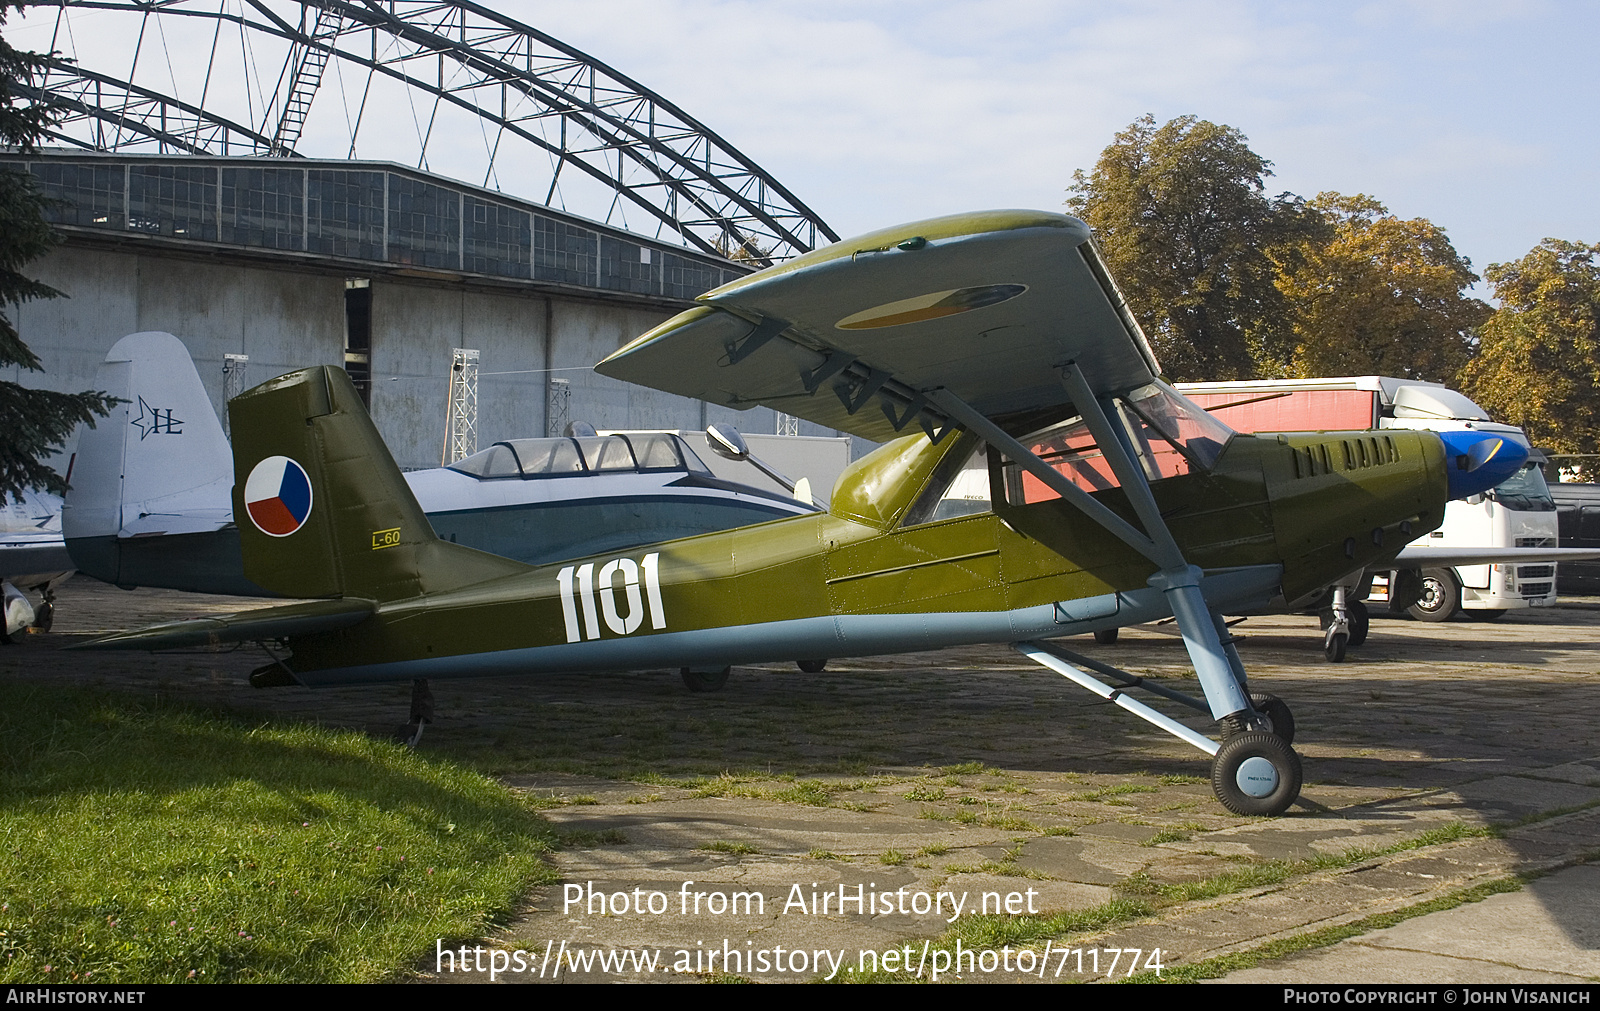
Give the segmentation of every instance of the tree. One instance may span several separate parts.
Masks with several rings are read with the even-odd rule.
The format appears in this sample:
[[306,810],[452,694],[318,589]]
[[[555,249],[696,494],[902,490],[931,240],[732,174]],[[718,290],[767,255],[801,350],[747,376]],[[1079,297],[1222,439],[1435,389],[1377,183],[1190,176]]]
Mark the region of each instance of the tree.
[[1548,238],[1522,258],[1510,263],[1492,265],[1484,272],[1502,305],[1480,330],[1479,353],[1458,376],[1460,388],[1499,419],[1525,428],[1534,443],[1564,453],[1600,453],[1600,267],[1595,262],[1600,246]]
[[1284,323],[1282,298],[1274,283],[1277,267],[1267,250],[1321,233],[1323,222],[1290,193],[1268,199],[1263,188],[1271,163],[1251,151],[1242,132],[1185,115],[1157,128],[1153,116],[1146,115],[1121,132],[1101,155],[1091,175],[1077,170],[1066,206],[1093,227],[1105,259],[1170,378],[1201,380],[1248,378],[1280,367],[1292,349],[1292,336]]
[[1377,374],[1449,383],[1472,355],[1474,331],[1491,313],[1490,307],[1464,293],[1478,279],[1441,230],[1426,219],[1400,220],[1373,198],[1363,195],[1349,197],[1330,192],[1321,194],[1305,206],[1323,218],[1328,235],[1274,251],[1278,269],[1275,285],[1283,298],[1294,337],[1291,372],[1304,377],[1350,374]]
[[[9,381],[0,385],[0,501],[9,500],[27,488],[43,488],[58,492],[66,490],[63,478],[41,460],[61,446],[79,423],[93,424],[96,416],[104,416],[116,401],[100,392],[69,394],[25,388]],[[47,204],[25,173],[0,169],[0,305],[61,296],[59,292],[20,273],[23,266],[44,253],[59,241],[43,217]],[[0,145],[26,152],[32,151],[52,120],[52,110],[39,104],[20,105],[14,85],[44,66],[39,54],[16,51],[0,36]],[[38,357],[27,347],[9,316],[0,311],[0,368],[17,367],[31,371],[43,371]],[[0,4],[0,26],[4,25],[9,5]]]

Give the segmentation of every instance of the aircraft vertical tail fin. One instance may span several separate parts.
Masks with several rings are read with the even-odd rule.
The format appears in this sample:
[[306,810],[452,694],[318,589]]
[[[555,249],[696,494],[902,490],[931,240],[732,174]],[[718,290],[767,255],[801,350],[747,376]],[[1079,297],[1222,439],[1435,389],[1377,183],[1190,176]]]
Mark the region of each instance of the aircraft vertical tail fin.
[[96,384],[120,400],[107,417],[81,433],[62,516],[63,533],[79,569],[107,581],[120,584],[128,574],[122,548],[135,539],[160,534],[213,533],[231,522],[230,490],[233,483],[233,466],[228,443],[209,397],[184,343],[168,332],[140,332],[123,337],[112,346],[98,370]]
[[247,577],[270,591],[300,597],[354,596],[387,602],[446,590],[528,570],[521,563],[439,541],[393,460],[345,371],[323,366],[288,374],[249,390],[229,402],[236,480],[233,497]]

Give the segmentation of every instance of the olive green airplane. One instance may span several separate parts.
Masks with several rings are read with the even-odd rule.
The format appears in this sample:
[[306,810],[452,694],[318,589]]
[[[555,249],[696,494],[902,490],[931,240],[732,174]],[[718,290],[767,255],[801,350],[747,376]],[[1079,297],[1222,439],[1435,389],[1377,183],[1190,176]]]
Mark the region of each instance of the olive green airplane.
[[[1302,778],[1288,705],[1251,689],[1222,616],[1295,601],[1384,558],[1440,523],[1447,495],[1446,449],[1432,432],[1395,430],[1258,437],[1236,434],[1171,389],[1080,220],[1043,212],[998,210],[895,227],[813,252],[707,293],[696,306],[627,345],[596,367],[601,374],[740,409],[762,405],[886,444],[841,475],[826,512],[534,567],[438,540],[342,371],[322,366],[276,378],[230,401],[238,517],[247,576],[263,588],[311,601],[109,635],[80,648],[152,648],[261,641],[274,660],[251,676],[254,684],[330,685],[473,676],[679,667],[691,689],[719,688],[732,664],[892,653],[995,641],[1013,649],[1212,755],[1212,784],[1221,804],[1238,813],[1279,814],[1297,799]],[[1079,655],[1050,640],[1175,616],[1205,697],[1196,699]],[[1147,688],[1220,723],[1219,743],[1127,694]],[[415,730],[429,716],[414,702]]]

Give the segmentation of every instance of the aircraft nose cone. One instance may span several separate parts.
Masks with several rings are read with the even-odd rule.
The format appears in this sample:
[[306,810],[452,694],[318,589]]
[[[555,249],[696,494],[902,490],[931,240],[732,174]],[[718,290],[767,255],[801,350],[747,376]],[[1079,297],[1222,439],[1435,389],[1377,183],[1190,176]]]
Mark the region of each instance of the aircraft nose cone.
[[1437,432],[1445,445],[1449,498],[1461,499],[1490,490],[1517,473],[1528,458],[1528,446],[1505,436],[1469,430]]

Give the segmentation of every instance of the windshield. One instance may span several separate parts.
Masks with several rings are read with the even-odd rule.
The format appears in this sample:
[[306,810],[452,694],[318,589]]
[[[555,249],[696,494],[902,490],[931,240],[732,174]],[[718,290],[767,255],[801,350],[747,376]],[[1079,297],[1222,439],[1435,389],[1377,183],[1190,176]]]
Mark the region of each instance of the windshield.
[[1228,426],[1162,382],[1158,380],[1125,395],[1125,402],[1148,426],[1156,431],[1201,469],[1210,470],[1235,432]]
[[481,479],[552,477],[621,472],[686,471],[703,476],[710,476],[711,472],[682,439],[670,433],[640,433],[576,438],[568,437],[507,440],[450,465],[450,469]]
[[1530,461],[1516,474],[1487,493],[1490,499],[1511,510],[1536,512],[1555,511],[1556,507],[1542,473],[1537,463]]

